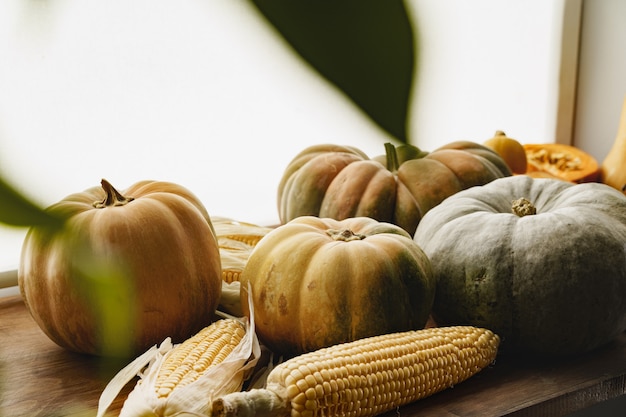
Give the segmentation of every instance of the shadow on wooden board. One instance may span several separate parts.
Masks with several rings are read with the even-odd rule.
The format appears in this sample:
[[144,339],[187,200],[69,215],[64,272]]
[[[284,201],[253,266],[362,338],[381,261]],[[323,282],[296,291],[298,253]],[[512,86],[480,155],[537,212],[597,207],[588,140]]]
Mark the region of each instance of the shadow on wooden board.
[[621,396],[604,402],[574,413],[570,414],[569,417],[594,417],[598,416],[607,417],[621,417],[626,415],[626,394]]

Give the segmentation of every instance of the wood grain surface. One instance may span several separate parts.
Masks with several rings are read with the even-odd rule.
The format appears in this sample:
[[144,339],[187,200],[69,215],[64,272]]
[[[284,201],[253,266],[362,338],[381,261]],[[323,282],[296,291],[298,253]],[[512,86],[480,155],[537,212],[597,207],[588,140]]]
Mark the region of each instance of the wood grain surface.
[[[388,413],[388,417],[397,416],[562,416],[626,393],[626,333],[612,343],[587,355],[562,361],[522,362],[503,355],[490,367],[461,384],[433,396]],[[125,363],[80,355],[65,351],[49,340],[32,319],[19,296],[0,298],[0,417],[29,417],[94,416],[100,394],[108,382]],[[116,416],[133,384],[129,384],[114,403],[109,415]]]

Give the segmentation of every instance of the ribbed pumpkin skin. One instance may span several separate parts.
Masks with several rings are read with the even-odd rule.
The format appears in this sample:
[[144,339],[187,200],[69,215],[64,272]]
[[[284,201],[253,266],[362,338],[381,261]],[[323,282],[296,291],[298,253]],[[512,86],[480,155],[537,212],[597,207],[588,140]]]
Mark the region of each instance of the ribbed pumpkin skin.
[[368,159],[367,155],[359,150],[352,147],[328,144],[321,144],[308,147],[293,158],[285,170],[278,187],[278,202],[279,216],[283,224],[301,215],[319,215],[320,206],[326,190],[337,174],[350,163]]
[[65,230],[52,234],[34,228],[29,231],[24,241],[18,275],[18,283],[25,302],[38,325],[56,344],[73,351],[97,355],[116,355],[117,352],[105,352],[99,336],[100,329],[99,314],[79,290],[86,283],[77,275],[75,266],[80,262],[77,245],[90,257],[104,263],[109,262],[126,267],[134,294],[131,300],[120,299],[120,303],[134,303],[135,311],[132,317],[122,317],[117,324],[120,336],[133,332],[129,343],[133,352],[140,352],[170,336],[175,341],[183,341],[208,324],[212,320],[221,292],[221,265],[218,246],[208,214],[200,201],[183,187],[171,183],[152,181],[145,181],[135,184],[121,193],[135,200],[122,206],[95,208],[93,203],[105,199],[104,188],[96,187],[68,196],[48,209],[70,216]]
[[[554,179],[535,179],[522,175],[497,180],[456,194],[429,212],[418,226],[414,239],[429,256],[438,283],[433,311],[439,325],[468,324],[487,327],[503,337],[502,351],[547,355],[570,355],[589,351],[608,342],[626,329],[626,197],[608,186],[596,183],[574,184]],[[524,196],[535,205],[538,214],[519,217],[511,212],[512,201]]]
[[[289,355],[307,352],[335,344],[384,333],[423,328],[429,316],[433,301],[435,284],[428,259],[407,233],[397,226],[378,222],[369,218],[353,218],[342,221],[303,216],[277,228],[265,236],[254,249],[240,277],[242,308],[249,315],[249,307],[246,288],[251,285],[257,333],[260,339],[275,352]],[[335,240],[327,230],[349,230],[363,238],[350,241]]]
[[340,220],[355,217],[370,217],[379,221],[398,225],[412,235],[424,214],[452,194],[475,185],[480,185],[511,174],[509,168],[499,155],[487,147],[468,141],[460,141],[451,143],[428,154],[406,144],[397,148],[398,167],[388,166],[386,155],[370,159],[358,150],[330,145],[320,145],[306,149],[292,160],[285,171],[278,188],[278,207],[282,225],[299,216],[315,216]]

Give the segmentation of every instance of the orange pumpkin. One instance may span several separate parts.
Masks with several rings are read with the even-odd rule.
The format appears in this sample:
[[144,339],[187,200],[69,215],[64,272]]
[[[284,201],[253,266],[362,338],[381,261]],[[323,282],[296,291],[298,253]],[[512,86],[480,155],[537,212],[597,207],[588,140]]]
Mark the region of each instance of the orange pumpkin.
[[308,215],[341,220],[353,217],[370,217],[379,221],[396,224],[412,235],[422,216],[429,210],[454,193],[476,185],[482,185],[495,179],[511,175],[511,171],[504,160],[494,151],[482,145],[468,141],[457,141],[445,145],[430,153],[424,152],[411,145],[395,146],[389,143],[385,146],[386,154],[370,160],[364,153],[355,148],[330,145],[319,145],[305,149],[290,162],[285,171],[278,187],[278,208],[280,220],[284,224],[298,217]]
[[423,328],[429,316],[434,297],[434,286],[430,262],[408,233],[396,225],[378,222],[370,218],[352,218],[340,221],[309,216],[302,216],[269,232],[255,247],[240,277],[242,309],[246,314],[250,314],[247,289],[250,285],[257,332],[261,340],[275,352],[288,355],[301,353],[373,335]]
[[221,266],[218,245],[207,211],[196,197],[186,189],[176,184],[153,181],[138,182],[120,194],[104,179],[101,186],[71,195],[47,209],[67,216],[66,226],[60,232],[31,227],[24,241],[18,273],[18,283],[25,302],[37,324],[56,344],[73,351],[97,355],[126,356],[139,352],[170,337],[176,342],[183,341],[211,322],[221,293]]

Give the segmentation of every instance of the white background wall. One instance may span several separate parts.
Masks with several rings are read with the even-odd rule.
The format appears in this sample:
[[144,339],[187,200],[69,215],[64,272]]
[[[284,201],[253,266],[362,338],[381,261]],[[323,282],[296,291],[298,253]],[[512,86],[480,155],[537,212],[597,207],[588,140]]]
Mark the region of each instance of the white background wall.
[[[179,0],[175,1],[71,0],[42,1],[4,0],[0,4],[0,61],[11,65],[0,65],[0,172],[39,203],[46,206],[70,194],[98,184],[103,176],[122,189],[141,179],[167,180],[187,186],[202,199],[211,214],[270,224],[277,223],[275,197],[280,175],[291,157],[310,144],[327,142],[357,145],[369,153],[382,153],[386,136],[340,95],[292,54],[247,2],[240,0]],[[24,231],[3,228],[1,241],[5,245],[0,253],[0,267],[16,264]]]
[[[441,1],[413,0],[408,2],[412,9],[418,35],[419,59],[412,123],[412,139],[428,150],[452,140],[463,139],[481,142],[493,136],[496,130],[503,130],[510,136],[527,143],[555,142],[561,74],[571,74],[572,68],[561,68],[562,37],[566,5],[572,4],[581,5],[578,0],[535,0],[525,1],[471,0],[447,0]],[[567,39],[566,47],[577,46],[576,39]]]
[[[275,194],[282,171],[292,157],[306,146],[324,142],[354,145],[373,156],[383,152],[383,142],[390,139],[321,78],[290,53],[283,42],[243,0],[122,1],[72,0],[39,1],[2,0],[0,10],[0,173],[41,205],[48,205],[70,194],[98,184],[103,176],[121,189],[140,179],[170,180],[186,186],[201,198],[211,214],[268,224],[277,222]],[[419,59],[410,128],[413,143],[428,150],[456,139],[483,141],[500,128],[524,143],[555,142],[559,123],[573,116],[574,108],[563,117],[556,117],[564,92],[561,77],[575,75],[577,65],[563,67],[562,49],[578,44],[578,38],[564,38],[563,10],[581,0],[441,0],[407,0],[416,25]],[[573,141],[600,158],[611,145],[626,85],[624,54],[608,46],[618,42],[623,52],[624,28],[620,21],[626,3],[619,0],[586,0],[583,8],[581,82]],[[24,231],[0,227],[0,270],[16,267]],[[567,85],[567,93],[575,92],[576,84]]]

